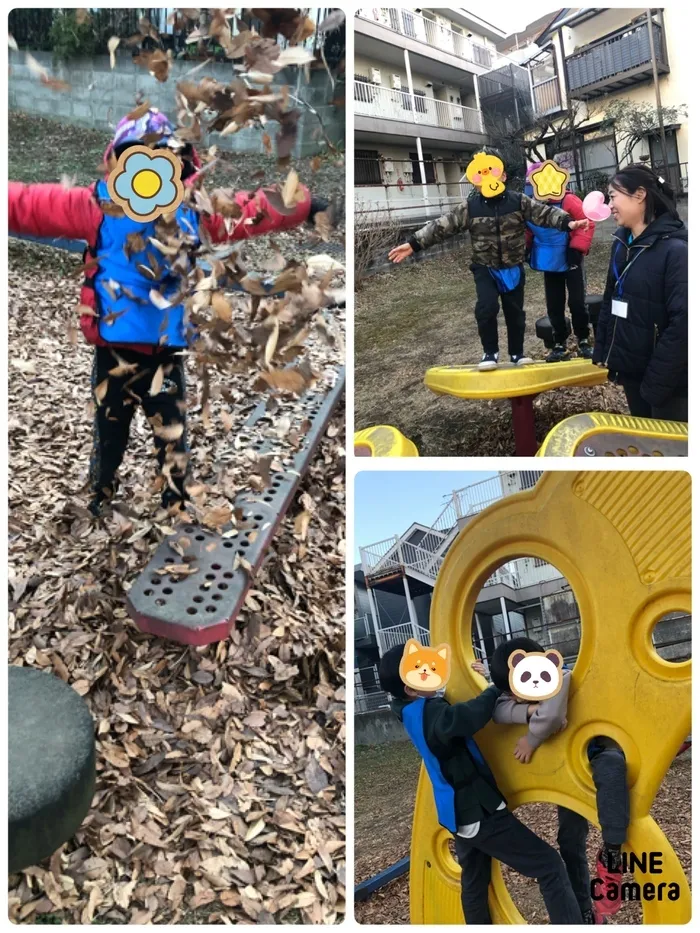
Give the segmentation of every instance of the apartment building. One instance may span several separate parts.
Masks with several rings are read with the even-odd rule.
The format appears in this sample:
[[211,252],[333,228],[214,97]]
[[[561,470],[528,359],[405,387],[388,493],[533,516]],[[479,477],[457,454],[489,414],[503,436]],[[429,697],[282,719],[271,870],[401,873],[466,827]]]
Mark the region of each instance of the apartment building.
[[[481,511],[504,497],[532,488],[543,474],[539,471],[510,471],[454,491],[431,526],[414,521],[401,535],[360,546],[361,562],[355,566],[354,673],[355,713],[362,715],[389,705],[378,679],[378,662],[386,651],[413,638],[424,644],[430,644],[429,622],[432,594],[441,565],[453,540]],[[475,654],[487,664],[497,646],[508,637],[527,636],[544,645],[556,647],[572,665],[577,658],[581,637],[581,620],[577,599],[568,581],[557,568],[537,557],[521,557],[496,568],[477,596],[471,629],[463,634],[471,640]],[[685,613],[671,613],[656,625],[652,638],[657,651],[667,660],[685,660],[690,656],[691,618]]]
[[[575,112],[576,131],[573,137],[557,148],[552,138],[546,140],[546,155],[561,161],[579,177],[579,187],[589,189],[601,184],[622,164],[627,164],[625,127],[606,120],[606,112],[613,101],[623,101],[631,110],[640,105],[657,110],[656,85],[664,108],[678,108],[689,104],[689,90],[692,85],[687,62],[682,53],[682,34],[689,24],[682,7],[671,6],[651,11],[651,24],[647,10],[642,8],[562,9],[534,39],[533,53],[528,63],[531,72],[535,113],[555,119],[570,110]],[[669,180],[679,192],[688,192],[688,118],[679,112],[675,120],[665,127]],[[648,134],[635,143],[631,152],[632,161],[649,161],[659,172],[665,167],[658,121],[652,118]]]
[[462,177],[473,152],[488,142],[478,79],[507,63],[496,49],[496,42],[505,38],[505,33],[477,15],[462,9],[414,9],[375,8],[359,10],[355,18],[354,100],[355,127],[355,178],[356,212],[369,222],[392,219],[406,226],[440,214],[467,196],[471,188]]

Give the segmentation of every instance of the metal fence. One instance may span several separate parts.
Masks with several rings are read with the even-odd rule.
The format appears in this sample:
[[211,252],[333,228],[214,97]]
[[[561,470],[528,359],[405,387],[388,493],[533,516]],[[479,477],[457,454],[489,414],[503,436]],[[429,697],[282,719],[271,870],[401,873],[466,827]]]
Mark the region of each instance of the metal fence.
[[482,114],[478,109],[466,107],[454,102],[443,101],[421,92],[410,93],[407,85],[397,88],[389,88],[357,78],[354,81],[354,111],[356,116],[367,116],[426,126],[436,127],[480,134],[484,132]]

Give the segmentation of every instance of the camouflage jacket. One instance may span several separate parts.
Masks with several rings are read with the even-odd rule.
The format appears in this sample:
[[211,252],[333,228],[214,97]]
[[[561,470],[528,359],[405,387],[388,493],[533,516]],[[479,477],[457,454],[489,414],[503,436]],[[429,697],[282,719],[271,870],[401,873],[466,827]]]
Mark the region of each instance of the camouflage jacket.
[[423,226],[410,237],[409,241],[415,251],[429,247],[463,231],[470,230],[474,263],[494,268],[504,268],[518,265],[525,260],[526,246],[526,223],[566,230],[569,222],[573,219],[569,214],[547,203],[537,201],[517,192],[507,190],[500,196],[488,199],[478,195],[462,203],[453,211]]

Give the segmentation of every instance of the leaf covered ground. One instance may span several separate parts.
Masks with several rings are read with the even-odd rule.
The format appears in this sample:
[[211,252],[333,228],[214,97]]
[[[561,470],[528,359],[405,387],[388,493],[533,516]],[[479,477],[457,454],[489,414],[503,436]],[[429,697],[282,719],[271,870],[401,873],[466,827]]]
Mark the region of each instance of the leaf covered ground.
[[[411,829],[420,759],[410,742],[401,742],[375,746],[355,746],[355,884],[368,878],[410,854]],[[691,751],[686,751],[674,760],[662,783],[651,809],[651,814],[666,835],[678,856],[689,883],[691,875]],[[355,918],[362,924],[409,924],[409,878],[406,874],[380,889],[367,900],[355,904]],[[503,872],[508,890],[521,914],[529,924],[548,923],[548,917],[536,882],[504,867]],[[533,804],[517,809],[517,816],[538,835],[556,848],[557,820],[556,806],[547,804]],[[615,924],[638,924],[642,922],[641,904],[628,902],[607,922]],[[591,868],[601,843],[600,831],[591,825],[587,842],[588,863]],[[632,876],[625,876],[625,882],[634,880]]]
[[[86,483],[91,444],[90,350],[76,331],[75,307],[81,275],[78,256],[12,240],[9,247],[10,663],[38,667],[72,685],[88,702],[97,727],[97,789],[92,807],[76,836],[49,860],[9,878],[10,919],[21,922],[142,923],[337,922],[344,912],[344,643],[345,514],[343,424],[339,407],[228,640],[205,648],[188,648],[141,634],[125,613],[125,593],[164,536],[173,530],[170,517],[159,507],[150,427],[140,413],[135,417],[116,508],[98,523],[88,514]],[[259,460],[239,439],[243,423],[266,393],[254,390],[250,371],[243,371],[215,390],[206,412],[202,410],[199,371],[188,365],[192,474],[206,490],[206,509],[225,509],[239,491],[259,488]],[[105,135],[14,113],[10,123],[10,177],[21,181],[57,180],[65,173],[81,185],[94,181]],[[304,354],[323,388],[332,385],[343,356],[343,314],[331,310],[327,329],[318,320],[306,338]],[[301,260],[319,252],[319,242],[307,231],[297,231],[247,246],[245,260],[252,269],[280,254]],[[281,458],[300,441],[294,427],[304,416],[292,397],[274,397],[265,428]],[[296,164],[300,179],[329,197],[345,188],[342,159]],[[229,187],[258,186],[261,158],[224,157]],[[321,247],[342,249],[342,230]],[[232,303],[234,324],[244,312]]]

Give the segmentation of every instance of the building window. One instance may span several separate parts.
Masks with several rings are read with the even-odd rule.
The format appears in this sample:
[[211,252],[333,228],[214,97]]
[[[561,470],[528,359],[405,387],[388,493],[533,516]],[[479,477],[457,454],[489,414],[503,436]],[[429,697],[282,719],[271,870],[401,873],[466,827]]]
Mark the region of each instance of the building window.
[[[435,184],[436,180],[435,167],[432,155],[424,153],[423,158],[426,181],[427,184]],[[412,164],[413,184],[422,184],[420,169],[420,164],[417,152],[411,152],[408,154]]]
[[355,185],[381,185],[382,181],[379,152],[371,150],[355,149]]
[[535,568],[537,568],[549,566],[548,562],[545,560],[537,558],[534,558],[534,564]]

